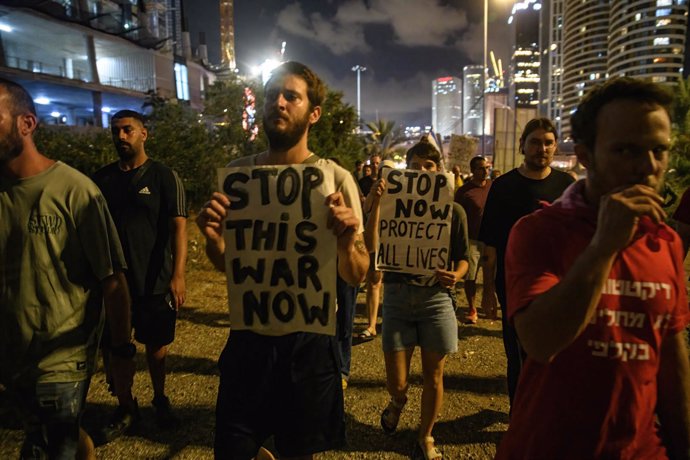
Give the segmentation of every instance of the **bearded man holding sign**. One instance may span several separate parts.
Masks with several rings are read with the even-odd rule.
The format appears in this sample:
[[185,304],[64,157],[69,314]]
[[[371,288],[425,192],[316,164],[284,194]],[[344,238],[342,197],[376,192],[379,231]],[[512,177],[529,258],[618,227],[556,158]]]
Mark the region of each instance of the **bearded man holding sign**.
[[[216,268],[227,273],[229,289],[243,289],[239,299],[231,293],[232,333],[219,360],[221,374],[216,413],[216,433],[214,447],[216,458],[249,459],[256,455],[265,439],[272,435],[281,458],[310,459],[316,453],[336,448],[344,443],[345,431],[341,379],[334,325],[335,272],[327,278],[324,273],[329,264],[350,285],[362,283],[368,267],[368,255],[362,239],[363,226],[357,186],[348,171],[311,153],[307,145],[309,127],[319,120],[325,92],[324,84],[308,67],[296,62],[286,62],[275,70],[266,85],[263,123],[269,142],[268,151],[232,162],[229,169],[220,171],[221,192],[216,192],[200,211],[197,223],[206,239],[206,253]],[[321,227],[327,228],[332,236],[327,238]],[[253,251],[257,259],[246,258]]]

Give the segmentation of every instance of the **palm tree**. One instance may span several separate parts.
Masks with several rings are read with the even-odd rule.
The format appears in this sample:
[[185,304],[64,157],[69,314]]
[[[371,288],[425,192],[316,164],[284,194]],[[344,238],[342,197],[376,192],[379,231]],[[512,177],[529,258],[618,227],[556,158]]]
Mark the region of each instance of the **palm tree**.
[[365,140],[366,144],[365,148],[368,155],[379,154],[382,159],[387,159],[392,157],[396,150],[396,148],[406,140],[400,128],[395,125],[395,122],[381,119],[374,122],[369,122],[365,124],[372,132],[367,135]]

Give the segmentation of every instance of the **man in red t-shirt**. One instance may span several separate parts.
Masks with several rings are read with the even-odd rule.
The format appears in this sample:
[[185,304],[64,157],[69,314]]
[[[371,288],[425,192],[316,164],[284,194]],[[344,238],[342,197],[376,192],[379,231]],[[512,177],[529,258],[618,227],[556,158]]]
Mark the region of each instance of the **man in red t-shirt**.
[[657,84],[621,77],[594,88],[581,102],[571,120],[576,155],[587,168],[587,178],[569,189],[554,205],[521,219],[511,231],[506,258],[506,280],[508,295],[508,318],[514,325],[527,356],[517,388],[510,426],[497,452],[498,459],[609,459],[643,459],[688,458],[690,451],[690,372],[683,330],[690,320],[682,262],[682,245],[679,236],[665,224],[660,192],[668,162],[671,131],[669,112],[672,96]]
[[[476,291],[476,279],[480,266],[484,267],[483,260],[484,244],[478,239],[481,221],[491,182],[488,178],[491,166],[483,156],[476,156],[471,159],[469,164],[472,175],[469,180],[457,189],[453,200],[460,204],[466,212],[468,225],[468,234],[470,241],[470,267],[464,281],[464,288],[468,303],[468,313],[465,319],[466,323],[473,324],[477,322],[478,317],[474,302]],[[497,302],[495,291],[486,287],[493,287],[493,283],[485,283],[482,301],[482,307],[488,319],[495,319]],[[486,269],[483,276],[487,278]],[[494,277],[493,272],[488,275]]]

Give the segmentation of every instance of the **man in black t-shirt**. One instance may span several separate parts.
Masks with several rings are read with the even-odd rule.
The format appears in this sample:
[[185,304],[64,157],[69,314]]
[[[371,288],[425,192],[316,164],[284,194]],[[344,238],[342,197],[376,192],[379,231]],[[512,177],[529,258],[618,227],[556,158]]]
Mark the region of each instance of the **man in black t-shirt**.
[[[507,376],[509,396],[511,403],[516,390],[522,359],[520,347],[514,327],[507,322],[506,307],[506,293],[504,263],[506,248],[510,231],[515,223],[522,217],[540,208],[542,202],[554,202],[574,180],[570,175],[564,172],[552,169],[550,165],[557,150],[557,132],[551,121],[545,118],[537,118],[527,123],[520,139],[520,150],[524,157],[524,161],[520,166],[497,178],[493,183],[488,195],[480,228],[479,238],[486,246],[487,264],[496,266],[495,289],[502,310],[503,339],[508,363]],[[485,285],[491,281],[488,275],[484,281]],[[487,269],[487,274],[493,270]]]
[[368,164],[363,166],[363,177],[358,180],[357,182],[360,189],[364,199],[368,195],[373,185],[376,180],[376,177],[373,172],[373,167]]
[[[129,269],[126,273],[132,299],[132,321],[137,341],[144,344],[154,395],[152,403],[156,410],[157,422],[163,428],[173,428],[179,422],[171,411],[170,402],[165,393],[165,362],[168,346],[174,339],[177,310],[185,301],[185,266],[187,250],[185,193],[180,179],[173,170],[149,158],[143,148],[148,134],[141,114],[124,109],[114,115],[111,122],[112,137],[120,159],[96,172],[93,179],[103,192],[118,230]],[[137,403],[129,391],[129,398],[119,397],[119,406],[103,433],[106,441],[125,433],[138,418]],[[108,337],[103,339],[104,361],[108,361]]]

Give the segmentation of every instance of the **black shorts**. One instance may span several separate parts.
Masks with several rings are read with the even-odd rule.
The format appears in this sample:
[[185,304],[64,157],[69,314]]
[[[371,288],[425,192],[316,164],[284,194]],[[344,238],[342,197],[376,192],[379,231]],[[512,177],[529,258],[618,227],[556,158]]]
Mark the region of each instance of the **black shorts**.
[[175,331],[177,312],[174,307],[172,294],[168,293],[132,299],[132,324],[134,331],[135,340],[146,345],[160,346],[167,345],[173,342],[175,335]]
[[336,337],[307,333],[296,333],[278,337],[263,336],[249,331],[233,331],[219,360],[220,382],[216,410],[216,429],[214,447],[215,459],[252,459],[269,436],[273,435],[276,447],[282,457],[304,456],[341,447],[345,441],[345,428],[343,396]]

